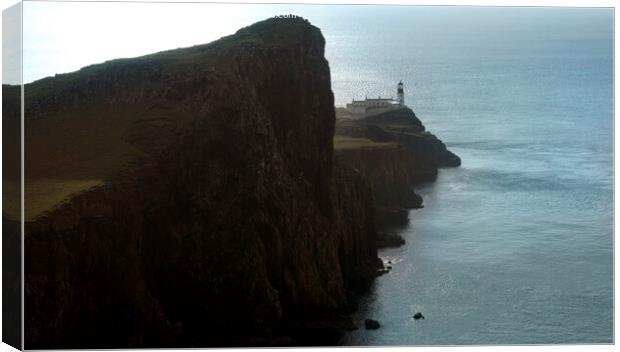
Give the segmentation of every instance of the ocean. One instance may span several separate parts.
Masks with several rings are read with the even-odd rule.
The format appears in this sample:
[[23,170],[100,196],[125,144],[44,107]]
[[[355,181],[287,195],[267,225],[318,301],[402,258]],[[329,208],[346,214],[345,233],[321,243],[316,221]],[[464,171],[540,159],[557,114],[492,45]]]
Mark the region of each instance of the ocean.
[[[424,197],[424,209],[410,211],[410,226],[400,230],[407,243],[401,248],[380,250],[381,257],[392,262],[393,271],[378,278],[370,293],[364,297],[356,319],[361,327],[365,318],[377,319],[383,326],[377,330],[356,330],[342,340],[343,345],[415,345],[609,343],[613,342],[613,11],[607,9],[437,7],[359,7],[333,23],[318,24],[325,32],[336,103],[343,105],[353,97],[395,95],[396,82],[404,80],[406,102],[429,129],[463,160],[460,168],[441,169],[436,182],[418,186],[417,191]],[[417,321],[411,318],[418,310],[426,319]]]
[[[424,209],[410,211],[410,225],[399,230],[407,242],[403,247],[381,250],[380,257],[393,263],[393,271],[378,278],[368,294],[361,297],[360,311],[354,317],[362,328],[344,336],[343,345],[413,345],[613,343],[613,9],[394,6],[158,4],[62,4],[75,12],[59,11],[61,4],[29,3],[26,7],[25,49],[25,76],[28,81],[108,59],[131,56],[214,40],[241,27],[274,15],[292,13],[306,17],[324,33],[336,104],[341,107],[354,98],[395,96],[399,79],[405,84],[405,101],[429,129],[462,159],[462,167],[441,169],[436,182],[421,185],[415,190],[424,197]],[[363,330],[363,319],[374,318],[382,324],[380,330]],[[411,316],[422,311],[426,319],[415,321]],[[115,12],[114,27],[106,26]],[[63,22],[65,13],[78,14]],[[55,50],[55,42],[68,50]]]

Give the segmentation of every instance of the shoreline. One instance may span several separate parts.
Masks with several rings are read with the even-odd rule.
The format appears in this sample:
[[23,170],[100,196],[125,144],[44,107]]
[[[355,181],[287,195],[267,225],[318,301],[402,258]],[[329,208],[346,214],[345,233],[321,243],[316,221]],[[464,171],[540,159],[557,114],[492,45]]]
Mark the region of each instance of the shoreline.
[[[334,155],[340,162],[347,163],[360,173],[361,177],[369,182],[373,196],[375,212],[374,221],[377,233],[376,244],[378,252],[385,249],[406,246],[406,240],[401,233],[411,226],[410,212],[424,207],[424,199],[414,190],[418,185],[429,182],[436,182],[439,168],[460,166],[460,158],[448,151],[444,144],[425,129],[422,123],[409,107],[399,109],[370,115],[355,119],[337,118],[334,140]],[[376,277],[370,280],[365,288],[355,293],[357,309],[349,315],[351,319],[361,309],[360,302],[371,290],[380,275],[389,275],[393,263],[378,255],[381,264]],[[348,331],[342,331],[338,343],[343,339]],[[376,319],[370,315],[361,319]],[[364,329],[363,324],[356,329]],[[358,321],[352,324],[362,324]]]

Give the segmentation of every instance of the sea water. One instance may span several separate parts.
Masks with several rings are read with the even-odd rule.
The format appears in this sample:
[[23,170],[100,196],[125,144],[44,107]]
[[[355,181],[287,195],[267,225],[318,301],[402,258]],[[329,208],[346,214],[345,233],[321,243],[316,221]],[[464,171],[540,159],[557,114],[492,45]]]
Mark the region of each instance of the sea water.
[[[400,231],[407,243],[399,248],[381,250],[378,255],[394,264],[391,273],[379,277],[369,293],[362,298],[361,309],[355,316],[361,328],[347,335],[341,343],[349,345],[401,345],[607,343],[613,342],[613,16],[609,9],[433,7],[364,7],[344,10],[339,20],[326,21],[324,26],[336,103],[342,105],[354,98],[395,96],[396,83],[401,79],[405,85],[406,102],[429,129],[463,160],[460,168],[441,169],[437,181],[416,188],[424,198],[424,209],[410,211],[410,225]],[[383,326],[377,330],[363,330],[363,319],[377,319]],[[417,321],[411,318],[418,310],[426,319]]]

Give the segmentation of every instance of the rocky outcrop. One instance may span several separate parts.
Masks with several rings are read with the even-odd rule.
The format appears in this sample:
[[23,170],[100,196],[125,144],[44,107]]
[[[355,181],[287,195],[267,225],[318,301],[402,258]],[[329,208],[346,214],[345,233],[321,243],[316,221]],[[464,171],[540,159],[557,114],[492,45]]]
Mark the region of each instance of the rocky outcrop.
[[366,319],[365,322],[365,328],[368,330],[375,330],[379,328],[380,328],[380,324],[377,320],[371,319]]
[[51,114],[61,116],[86,106],[145,106],[140,113],[148,120],[153,107],[179,119],[157,127],[156,138],[147,138],[145,129],[133,127],[123,136],[145,155],[102,186],[80,193],[26,225],[25,308],[26,348],[195,347],[204,346],[296,344],[294,327],[304,326],[303,321],[340,321],[351,306],[350,291],[373,277],[378,264],[370,185],[349,165],[333,161],[334,112],[328,64],[324,57],[324,40],[319,29],[300,19],[270,19],[240,30],[236,34],[207,45],[161,53],[141,58],[115,61],[26,85],[26,117],[32,125]]
[[[422,207],[423,198],[414,192],[414,186],[422,182],[435,180],[439,167],[460,165],[460,158],[448,150],[443,142],[427,131],[422,123],[411,109],[403,108],[355,120],[339,120],[335,131],[336,135],[363,139],[374,142],[362,144],[357,148],[336,148],[336,155],[344,162],[359,170],[362,175],[369,180],[376,205],[376,226],[382,230],[388,227],[406,225],[408,221],[408,209]],[[401,242],[382,232],[378,242],[383,246]]]
[[415,208],[421,206],[421,198],[413,190],[412,186],[421,179],[435,177],[435,170],[426,174],[424,170],[421,171],[415,158],[411,153],[400,145],[396,145],[393,147],[347,149],[335,151],[338,158],[352,166],[368,179],[372,187],[375,201],[378,206],[398,206],[406,208]]
[[[379,141],[386,141],[386,135],[391,135],[391,140],[400,143],[421,159],[425,166],[436,168],[439,167],[451,167],[460,166],[461,162],[460,158],[446,148],[445,144],[434,135],[427,131],[422,123],[409,107],[403,108],[367,117],[356,121],[359,126],[364,126],[365,134],[369,139]],[[384,132],[378,132],[377,129],[382,129]]]
[[376,210],[373,200],[371,184],[361,176],[359,171],[337,159],[334,166],[334,193],[334,202],[336,209],[336,228],[343,232],[338,236],[341,240],[338,246],[339,250],[340,266],[344,274],[345,286],[352,290],[364,290],[369,283],[369,278],[374,278],[377,269],[383,266],[377,256],[376,229],[374,215]]
[[428,132],[424,132],[419,134],[399,134],[397,140],[400,143],[415,154],[424,158],[428,164],[437,167],[456,167],[461,165],[461,161],[459,157],[447,149],[444,143],[434,135]]
[[376,209],[375,223],[380,229],[390,224],[403,225],[407,223],[408,209],[422,207],[422,198],[414,192],[413,185],[420,179],[433,176],[426,175],[420,169],[413,155],[400,145],[392,147],[343,149],[335,152],[341,162],[351,166],[367,179],[371,186]]
[[400,235],[396,233],[384,232],[379,235],[377,239],[377,248],[399,247],[405,244],[405,239]]

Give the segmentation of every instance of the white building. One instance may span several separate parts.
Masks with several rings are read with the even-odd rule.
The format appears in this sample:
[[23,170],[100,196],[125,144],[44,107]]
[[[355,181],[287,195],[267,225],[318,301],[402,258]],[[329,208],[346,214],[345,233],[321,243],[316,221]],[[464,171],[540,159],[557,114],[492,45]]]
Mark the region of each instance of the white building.
[[404,89],[403,85],[402,80],[398,82],[397,89],[397,100],[400,106],[403,107],[405,106],[404,95]]
[[372,99],[367,98],[364,100],[354,100],[350,103],[346,105],[346,110],[351,113],[357,115],[362,115],[374,114],[383,112],[404,107],[404,93],[403,84],[402,81],[397,84],[397,98],[395,101],[392,97],[388,98],[383,98],[379,97],[375,99],[371,98]]

